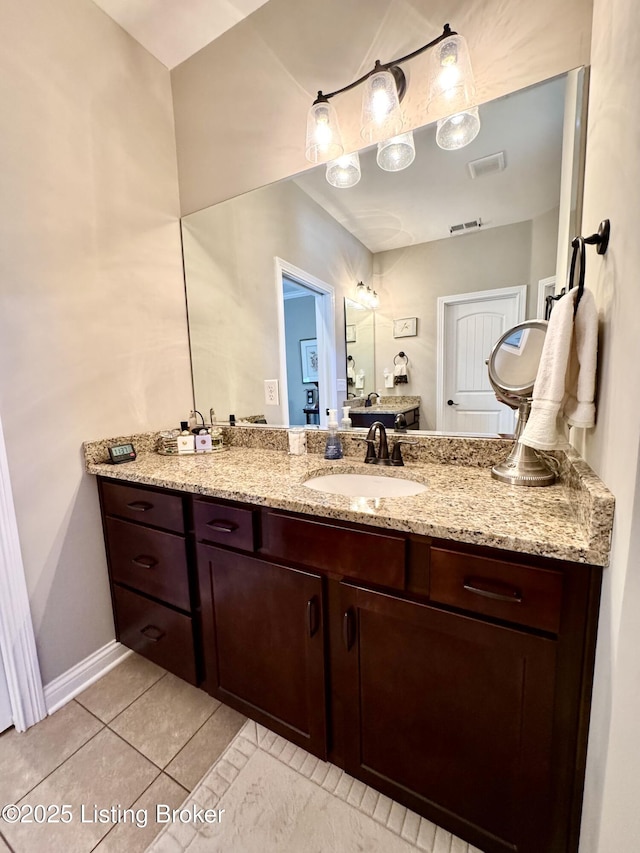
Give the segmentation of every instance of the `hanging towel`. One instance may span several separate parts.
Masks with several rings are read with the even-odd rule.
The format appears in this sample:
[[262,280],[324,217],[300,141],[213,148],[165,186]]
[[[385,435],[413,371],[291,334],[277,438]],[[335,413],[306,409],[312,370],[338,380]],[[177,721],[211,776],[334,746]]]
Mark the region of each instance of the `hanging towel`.
[[363,370],[360,370],[356,376],[355,381],[355,389],[364,389],[364,385],[365,375]]
[[349,361],[346,372],[347,379],[351,380],[351,381],[355,380],[355,370],[351,363]]
[[533,392],[531,413],[520,440],[525,444],[540,450],[562,449],[569,446],[564,434],[564,425],[589,428],[595,425],[595,407],[594,400],[597,351],[598,315],[593,294],[584,289],[574,320],[574,307],[578,289],[574,287],[558,301],[551,314]]
[[404,384],[408,383],[408,372],[406,363],[398,363],[394,368],[394,381],[395,385]]
[[385,388],[394,388],[394,374],[390,372],[388,368],[385,368],[383,372],[384,374],[384,384]]

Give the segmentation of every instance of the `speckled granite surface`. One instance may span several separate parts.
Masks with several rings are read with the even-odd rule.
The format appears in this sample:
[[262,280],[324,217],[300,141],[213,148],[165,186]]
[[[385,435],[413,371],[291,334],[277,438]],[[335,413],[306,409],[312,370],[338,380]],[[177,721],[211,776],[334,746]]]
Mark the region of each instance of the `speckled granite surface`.
[[[84,444],[88,472],[92,474],[315,515],[561,559],[607,566],[614,505],[613,496],[576,453],[562,459],[563,479],[547,488],[512,487],[491,479],[489,468],[507,454],[512,442],[493,439],[419,436],[416,445],[404,448],[405,468],[397,469],[363,465],[363,447],[356,434],[342,433],[346,454],[344,460],[328,461],[321,456],[326,434],[319,430],[308,430],[308,455],[291,457],[284,450],[287,443],[286,431],[277,428],[226,428],[225,433],[232,444],[226,453],[165,458],[153,452],[155,433],[129,436]],[[311,490],[303,484],[310,477],[336,471],[411,478],[428,484],[427,491],[414,497],[373,499],[341,497]],[[116,466],[104,463],[108,445],[131,439],[139,453],[137,461]]]

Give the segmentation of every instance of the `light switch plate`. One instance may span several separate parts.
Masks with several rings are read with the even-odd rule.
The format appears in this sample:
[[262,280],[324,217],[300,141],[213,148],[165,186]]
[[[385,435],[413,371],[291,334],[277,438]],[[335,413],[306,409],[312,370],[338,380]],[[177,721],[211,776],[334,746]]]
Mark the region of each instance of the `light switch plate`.
[[276,378],[272,380],[264,380],[264,389],[265,405],[279,405],[279,382]]
[[346,379],[337,379],[337,391],[340,392],[346,392],[347,390],[347,384]]

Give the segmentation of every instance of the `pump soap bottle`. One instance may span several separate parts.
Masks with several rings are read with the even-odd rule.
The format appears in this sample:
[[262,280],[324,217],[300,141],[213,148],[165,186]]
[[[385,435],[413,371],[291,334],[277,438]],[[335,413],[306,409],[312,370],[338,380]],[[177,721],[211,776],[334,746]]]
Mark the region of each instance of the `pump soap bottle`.
[[344,430],[352,429],[353,425],[352,421],[349,415],[350,411],[350,406],[346,406],[342,408],[343,416],[340,423],[340,428]]
[[338,434],[337,409],[329,409],[328,434],[326,442],[324,458],[331,460],[341,459],[343,456],[342,446]]

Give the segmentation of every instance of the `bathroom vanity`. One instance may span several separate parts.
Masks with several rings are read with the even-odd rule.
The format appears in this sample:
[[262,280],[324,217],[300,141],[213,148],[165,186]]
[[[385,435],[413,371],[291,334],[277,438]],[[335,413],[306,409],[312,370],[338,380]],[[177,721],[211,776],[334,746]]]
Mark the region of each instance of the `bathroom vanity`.
[[[329,464],[317,457],[286,457],[284,453],[233,448],[225,460],[167,460],[145,453],[129,466],[87,465],[99,483],[117,633],[120,641],[321,758],[326,759],[488,853],[565,853],[577,847],[601,573],[606,554],[597,555],[596,537],[602,543],[607,531],[594,532],[590,543],[568,512],[567,497],[559,489],[516,491],[491,482],[488,471],[432,464],[419,467],[433,486],[419,497],[367,502],[312,493],[302,485],[310,473]],[[460,502],[465,491],[479,512],[495,516],[494,531],[478,530]],[[522,518],[508,518],[537,503],[550,513],[546,520],[531,519],[529,542]],[[534,539],[550,535],[555,524],[556,544]],[[501,519],[494,502],[500,493],[504,499]],[[345,471],[362,464],[345,458]],[[478,494],[486,476],[486,496]],[[260,455],[263,471],[254,469]]]

